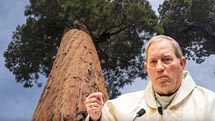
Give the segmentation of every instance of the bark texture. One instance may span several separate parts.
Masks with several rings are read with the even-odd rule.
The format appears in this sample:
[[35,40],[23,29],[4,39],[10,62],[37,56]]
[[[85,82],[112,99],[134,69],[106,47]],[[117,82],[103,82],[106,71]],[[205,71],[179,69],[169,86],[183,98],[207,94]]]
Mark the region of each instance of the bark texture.
[[107,100],[108,98],[107,92],[104,83],[104,79],[101,68],[99,59],[94,45],[89,35],[85,32],[81,30],[76,29],[72,29],[67,31],[62,39],[61,44],[58,50],[52,69],[40,98],[32,119],[34,121],[83,121],[87,114],[86,109],[84,103],[86,98],[90,93],[94,92],[99,91],[103,93],[104,100]]

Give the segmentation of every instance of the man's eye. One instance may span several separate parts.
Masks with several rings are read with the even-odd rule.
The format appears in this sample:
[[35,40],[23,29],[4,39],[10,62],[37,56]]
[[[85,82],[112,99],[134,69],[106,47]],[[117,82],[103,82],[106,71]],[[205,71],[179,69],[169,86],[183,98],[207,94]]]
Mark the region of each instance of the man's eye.
[[168,58],[166,58],[162,60],[164,63],[170,63],[172,59]]
[[150,63],[156,63],[156,61],[155,60],[151,60]]
[[153,60],[150,60],[150,63],[155,63],[157,61]]
[[150,63],[150,65],[154,65],[158,62],[156,60],[152,60],[148,63]]

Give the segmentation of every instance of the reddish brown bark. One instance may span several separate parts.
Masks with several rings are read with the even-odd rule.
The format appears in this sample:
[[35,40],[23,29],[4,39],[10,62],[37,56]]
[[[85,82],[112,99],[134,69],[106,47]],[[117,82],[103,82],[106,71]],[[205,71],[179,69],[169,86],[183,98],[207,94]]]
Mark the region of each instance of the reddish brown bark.
[[104,79],[98,56],[94,45],[89,35],[81,30],[75,29],[71,29],[64,35],[51,71],[44,89],[32,118],[33,121],[78,121],[83,120],[87,116],[86,111],[84,103],[86,97],[92,92],[99,91],[103,93],[104,101],[108,99],[107,91],[104,85]]

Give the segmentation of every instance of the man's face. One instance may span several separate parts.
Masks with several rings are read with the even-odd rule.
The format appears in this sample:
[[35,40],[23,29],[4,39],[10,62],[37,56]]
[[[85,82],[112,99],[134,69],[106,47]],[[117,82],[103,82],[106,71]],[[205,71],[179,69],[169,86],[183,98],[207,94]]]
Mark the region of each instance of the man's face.
[[166,95],[170,94],[174,92],[179,88],[181,84],[182,74],[184,68],[186,64],[186,62],[185,58],[177,58],[174,52],[174,49],[172,45],[170,40],[164,40],[160,41],[156,41],[152,43],[151,44],[148,50],[148,56],[147,60],[144,65],[145,68],[151,81],[152,81],[153,88],[157,93]]

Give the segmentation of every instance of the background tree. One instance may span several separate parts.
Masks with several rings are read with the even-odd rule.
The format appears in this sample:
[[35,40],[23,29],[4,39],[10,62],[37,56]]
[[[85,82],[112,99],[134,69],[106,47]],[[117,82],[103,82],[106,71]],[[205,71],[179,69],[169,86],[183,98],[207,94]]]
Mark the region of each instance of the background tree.
[[207,56],[211,54],[215,54],[215,49],[214,47],[215,43],[214,38],[215,40],[215,1],[213,0],[203,0],[205,1],[199,0],[169,0],[164,2],[162,6],[160,6],[159,10],[160,18],[159,29],[160,27],[160,32],[173,37],[181,43],[184,53],[185,51],[186,56],[188,59],[192,59],[199,63],[203,62]]
[[142,47],[144,43],[144,39],[149,37],[154,31],[157,22],[157,18],[148,1],[144,0],[71,0],[30,0],[30,5],[26,7],[25,14],[27,18],[26,23],[18,26],[13,34],[13,39],[4,54],[7,68],[14,74],[17,81],[22,83],[26,87],[32,87],[34,84],[33,80],[38,86],[42,86],[38,81],[40,73],[47,77],[50,72],[53,62],[64,32],[71,28],[74,21],[77,20],[86,25],[96,47],[101,63],[106,82],[105,82],[110,98],[112,98],[120,94],[119,89],[120,88],[127,84],[131,84],[136,77],[146,78],[146,73],[143,69],[143,61],[142,52],[144,51]]

